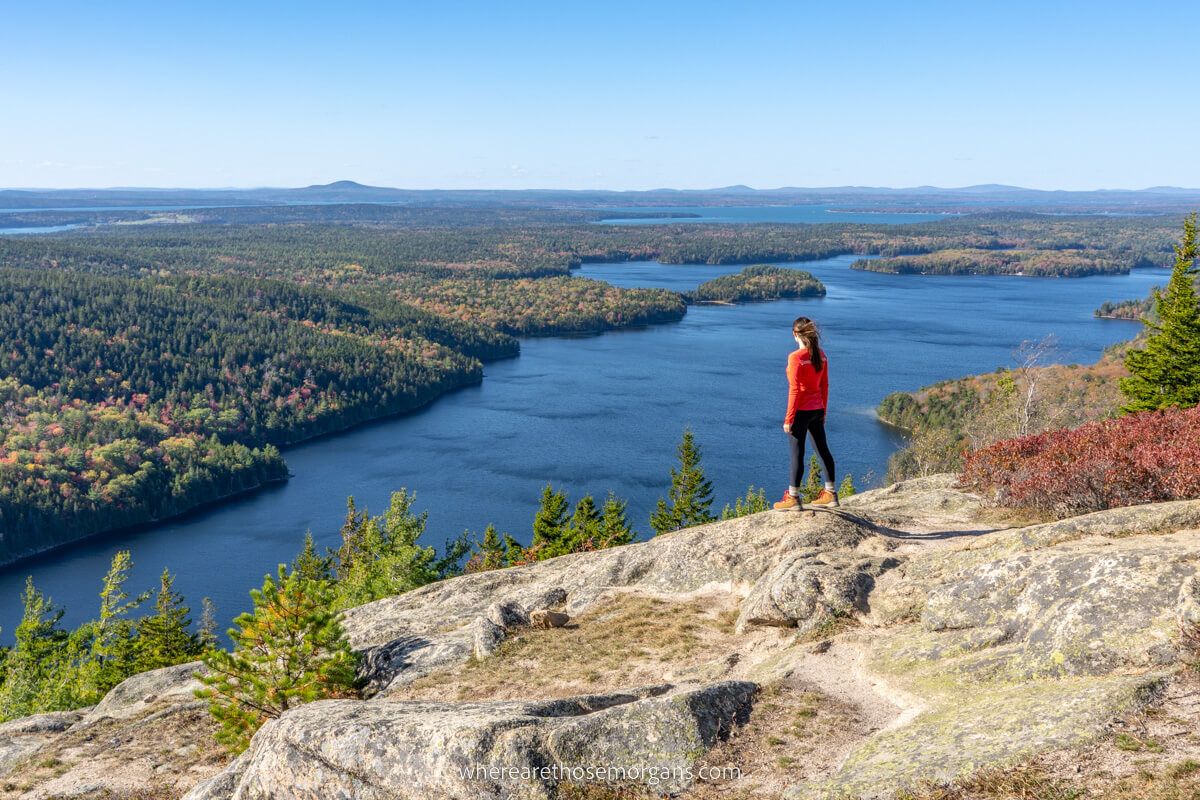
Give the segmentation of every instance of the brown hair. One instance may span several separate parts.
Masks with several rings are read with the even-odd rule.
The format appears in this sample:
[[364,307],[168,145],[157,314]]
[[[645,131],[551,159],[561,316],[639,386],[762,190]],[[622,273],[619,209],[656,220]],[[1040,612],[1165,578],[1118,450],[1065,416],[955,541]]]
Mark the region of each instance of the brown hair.
[[814,369],[819,373],[823,368],[823,359],[819,344],[819,332],[815,323],[807,317],[798,317],[793,324],[793,334],[802,340],[810,355]]

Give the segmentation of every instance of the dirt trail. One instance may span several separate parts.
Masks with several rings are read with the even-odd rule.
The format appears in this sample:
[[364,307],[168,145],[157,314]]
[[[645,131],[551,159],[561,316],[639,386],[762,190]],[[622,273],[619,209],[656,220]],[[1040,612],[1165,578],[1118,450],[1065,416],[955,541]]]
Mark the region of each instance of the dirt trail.
[[867,636],[858,636],[859,641],[845,636],[833,642],[830,648],[823,653],[808,652],[797,658],[789,682],[800,684],[857,708],[874,731],[885,730],[906,725],[924,710],[925,706],[918,697],[895,687],[867,670],[864,663],[868,647],[862,640]]

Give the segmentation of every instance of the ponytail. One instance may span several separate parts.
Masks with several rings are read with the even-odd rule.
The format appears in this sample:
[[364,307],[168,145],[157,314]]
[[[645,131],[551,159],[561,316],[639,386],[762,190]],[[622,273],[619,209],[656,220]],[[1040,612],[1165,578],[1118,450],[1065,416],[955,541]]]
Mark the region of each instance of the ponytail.
[[814,368],[817,372],[821,372],[824,366],[819,341],[819,333],[815,323],[807,317],[798,317],[793,324],[793,333],[801,339],[809,353]]

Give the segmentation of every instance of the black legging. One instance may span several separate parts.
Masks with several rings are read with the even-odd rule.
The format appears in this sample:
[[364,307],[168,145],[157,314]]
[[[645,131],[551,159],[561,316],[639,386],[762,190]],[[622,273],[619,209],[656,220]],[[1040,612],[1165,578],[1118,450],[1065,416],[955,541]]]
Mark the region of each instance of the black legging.
[[791,452],[791,486],[798,487],[803,485],[805,466],[805,436],[811,434],[817,452],[824,465],[824,480],[836,483],[834,460],[827,443],[824,426],[825,409],[795,411],[789,441]]

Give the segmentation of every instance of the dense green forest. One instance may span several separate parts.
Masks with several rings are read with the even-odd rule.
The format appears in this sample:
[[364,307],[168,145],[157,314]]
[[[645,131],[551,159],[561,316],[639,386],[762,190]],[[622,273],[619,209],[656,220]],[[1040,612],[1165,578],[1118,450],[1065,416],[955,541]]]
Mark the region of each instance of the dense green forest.
[[1109,254],[1101,251],[1074,249],[1040,250],[1003,250],[949,249],[926,254],[860,260],[851,265],[855,269],[896,274],[941,275],[1011,275],[1045,277],[1079,277],[1091,275],[1128,273],[1130,266],[1127,253]]
[[826,292],[824,285],[809,272],[766,265],[755,265],[747,268],[738,273],[719,277],[701,284],[687,296],[691,301],[726,302],[751,301],[801,297],[824,296]]
[[489,328],[440,317],[395,302],[382,309],[354,303],[322,290],[242,278],[170,276],[134,279],[69,272],[0,269],[0,338],[7,375],[0,384],[4,422],[0,432],[0,559],[9,559],[92,533],[169,516],[287,475],[276,447],[340,429],[383,415],[411,410],[451,388],[481,380],[480,359],[516,354],[516,341]]

